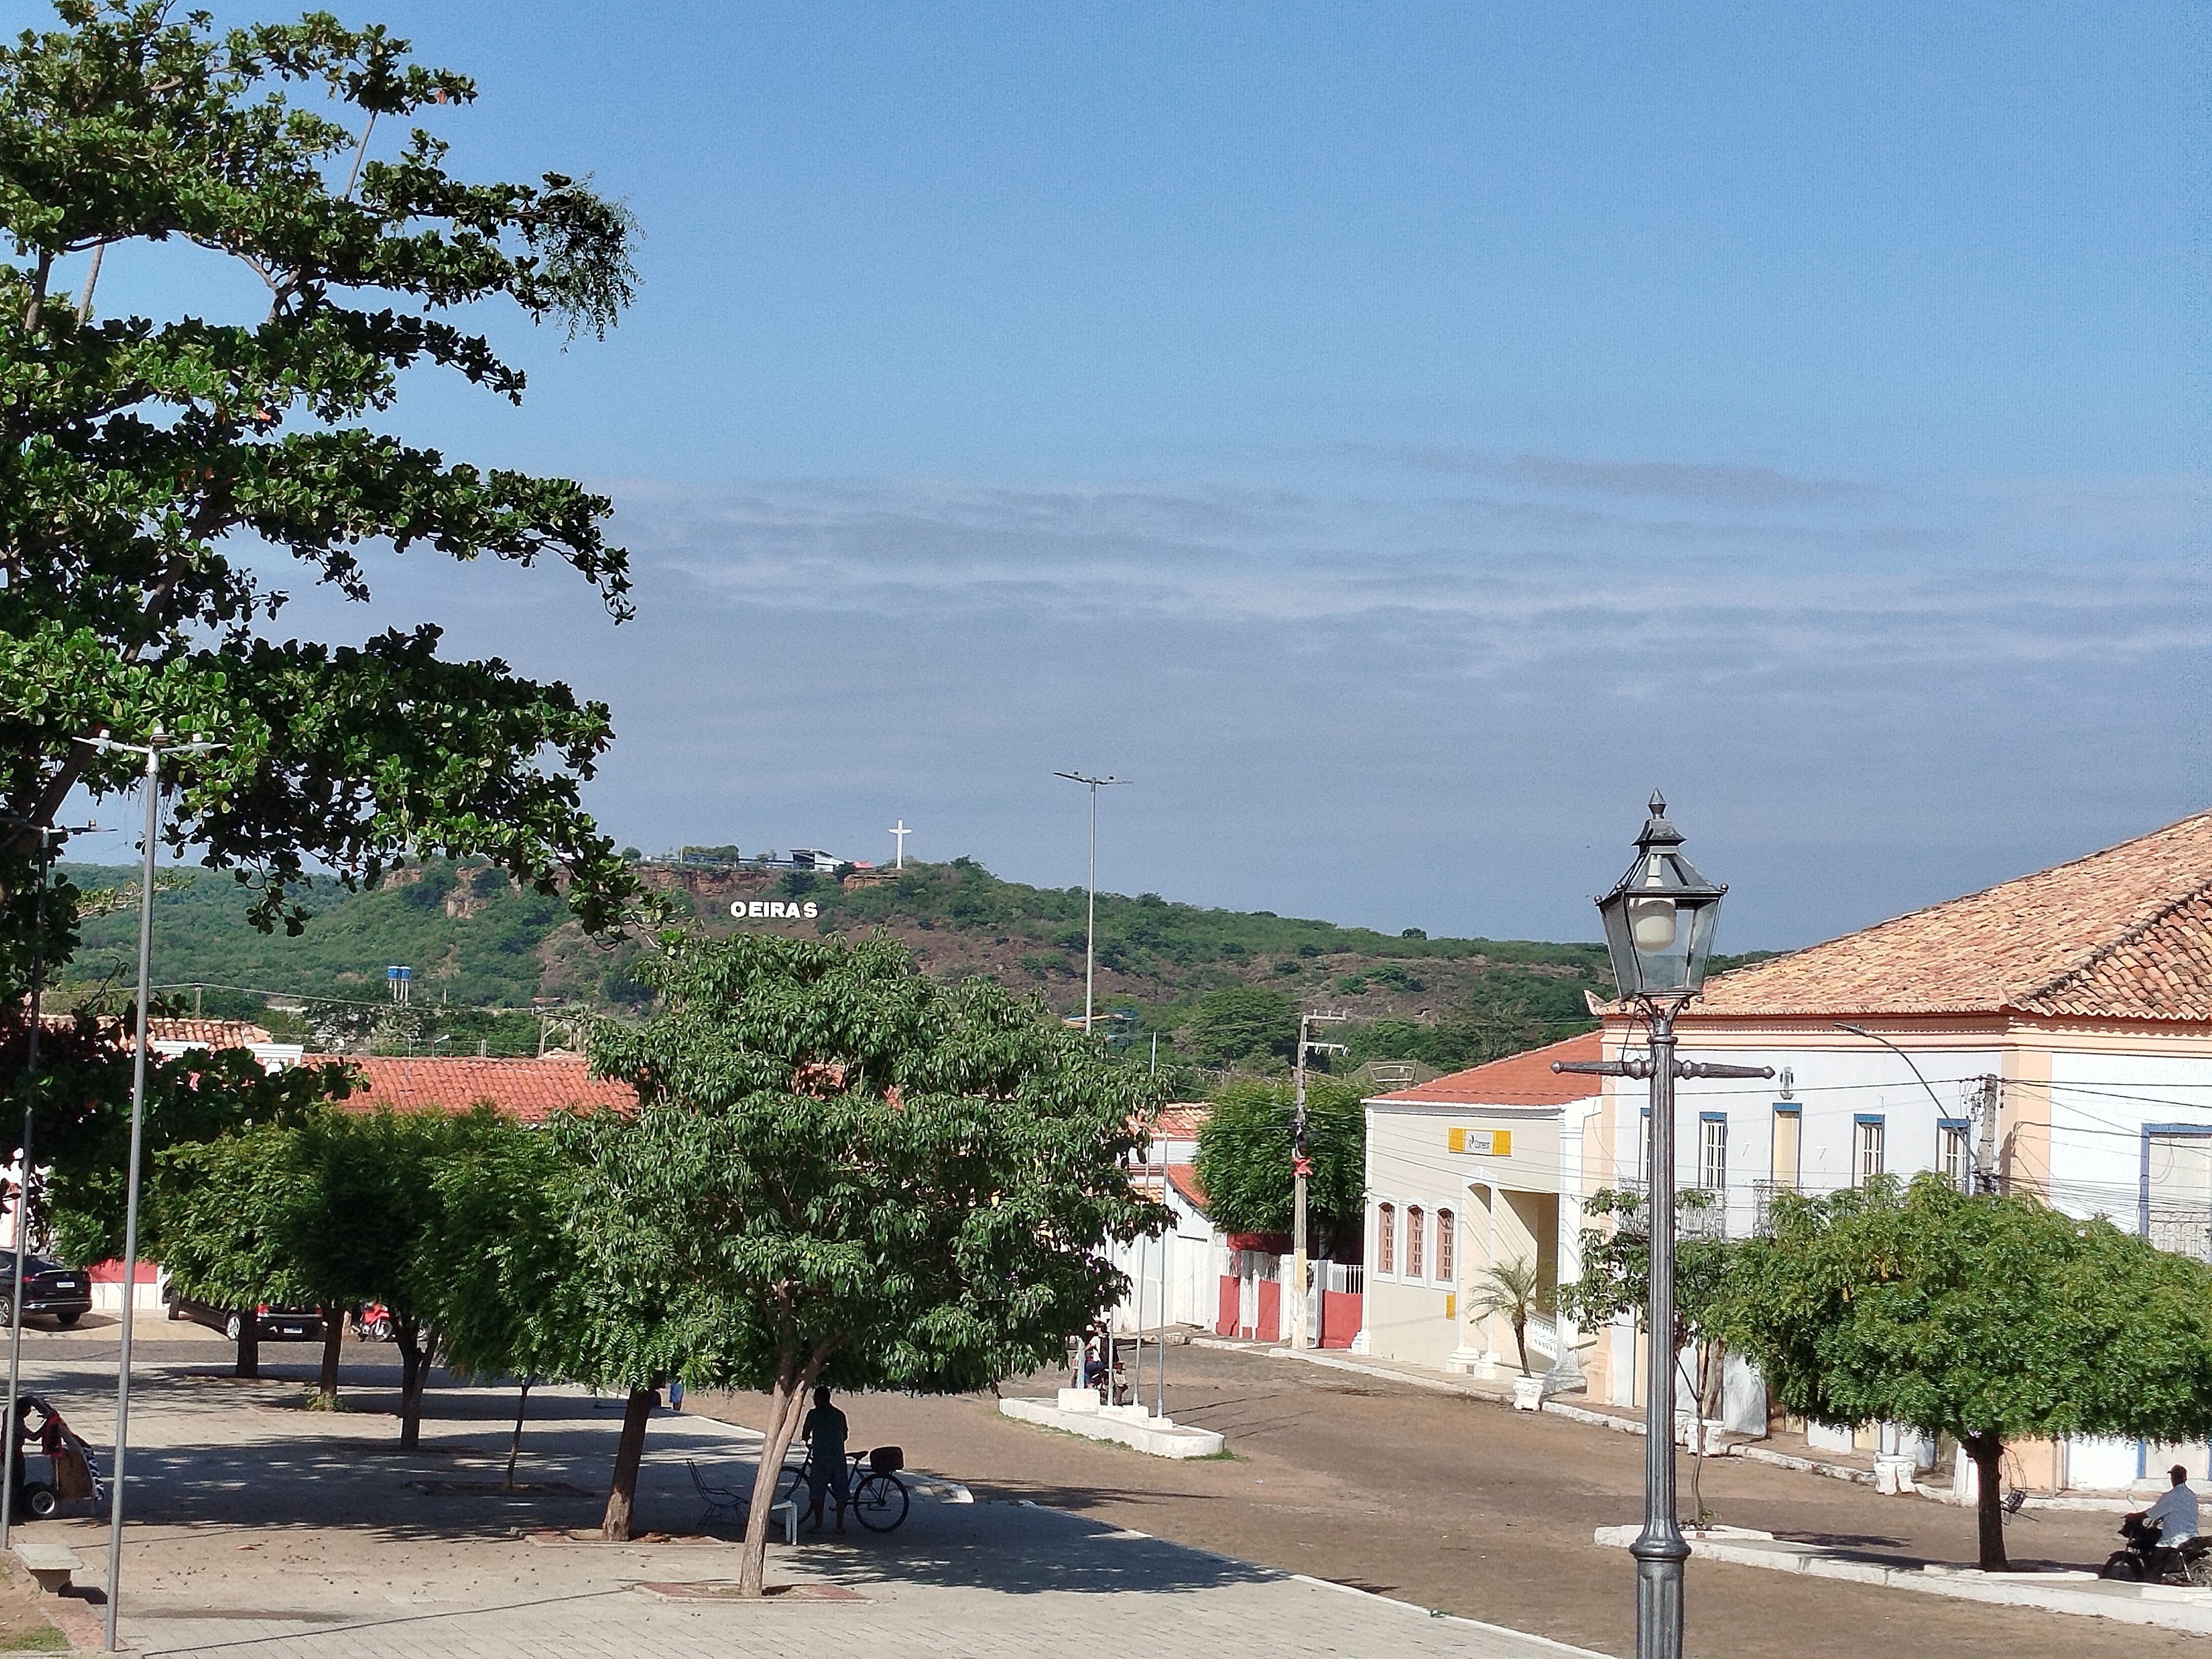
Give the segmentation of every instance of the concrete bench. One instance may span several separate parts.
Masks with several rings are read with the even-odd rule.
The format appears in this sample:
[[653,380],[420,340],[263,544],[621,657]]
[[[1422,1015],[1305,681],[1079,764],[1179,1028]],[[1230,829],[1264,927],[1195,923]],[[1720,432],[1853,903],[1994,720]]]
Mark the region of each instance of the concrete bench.
[[47,1541],[28,1540],[15,1544],[12,1553],[46,1593],[60,1593],[71,1589],[71,1574],[84,1568],[82,1560],[65,1546]]

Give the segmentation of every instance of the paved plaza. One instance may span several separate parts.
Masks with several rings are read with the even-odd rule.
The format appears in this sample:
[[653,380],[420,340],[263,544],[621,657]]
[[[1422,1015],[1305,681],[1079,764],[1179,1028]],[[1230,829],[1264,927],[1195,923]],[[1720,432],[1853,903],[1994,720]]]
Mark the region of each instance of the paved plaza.
[[[905,1528],[884,1538],[859,1531],[769,1549],[770,1583],[843,1586],[860,1599],[745,1605],[678,1599],[644,1586],[722,1584],[735,1579],[738,1550],[718,1540],[614,1545],[533,1540],[532,1531],[595,1524],[619,1422],[618,1402],[564,1389],[533,1392],[519,1496],[497,1492],[515,1391],[441,1388],[418,1454],[397,1453],[392,1390],[373,1381],[352,1390],[353,1413],[301,1411],[295,1382],[240,1382],[218,1376],[216,1353],[148,1364],[136,1385],[120,1631],[134,1652],[283,1659],[691,1655],[1028,1655],[1111,1641],[1156,1654],[1374,1654],[1529,1659],[1582,1651],[1254,1565],[1052,1509],[919,1494]],[[653,1421],[640,1492],[641,1526],[681,1533],[700,1513],[684,1463],[695,1457],[728,1485],[749,1480],[757,1438],[731,1424],[664,1412]],[[95,1443],[112,1437],[112,1361],[57,1349],[26,1370]],[[88,1516],[41,1525],[38,1534],[70,1542],[88,1564],[82,1584],[105,1579],[104,1525]]]

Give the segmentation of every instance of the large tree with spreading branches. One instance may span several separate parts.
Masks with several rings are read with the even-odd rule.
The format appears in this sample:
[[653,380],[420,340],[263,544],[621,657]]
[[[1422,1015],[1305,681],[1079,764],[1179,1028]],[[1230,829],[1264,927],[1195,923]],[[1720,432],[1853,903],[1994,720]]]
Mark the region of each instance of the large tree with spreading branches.
[[[625,555],[602,538],[611,503],[572,482],[459,462],[393,434],[403,372],[431,368],[519,402],[525,379],[473,325],[502,300],[534,321],[601,334],[632,296],[630,216],[576,179],[549,172],[537,184],[469,183],[446,170],[446,144],[413,118],[470,104],[470,80],[419,63],[380,27],[346,28],[328,13],[227,30],[156,0],[56,0],[61,27],[0,46],[0,222],[15,257],[0,264],[0,841],[6,990],[24,981],[36,836],[78,788],[105,796],[137,781],[137,757],[79,742],[103,732],[138,742],[156,727],[226,744],[167,764],[167,841],[254,885],[257,923],[301,925],[294,891],[314,860],[368,882],[406,857],[483,853],[541,893],[563,890],[588,927],[617,918],[634,888],[623,863],[580,808],[579,789],[611,736],[606,708],[514,673],[502,660],[445,658],[435,624],[390,629],[356,644],[296,638],[275,625],[293,579],[368,599],[371,550],[571,565],[618,622],[629,613]],[[106,314],[100,266],[136,244],[135,274],[162,258],[204,276],[210,254],[249,277],[261,298],[236,314]],[[49,964],[70,943],[67,894],[49,909]]]
[[1919,1175],[1907,1188],[1888,1176],[1817,1200],[1778,1196],[1771,1237],[1747,1241],[1731,1258],[1716,1319],[1757,1363],[1771,1390],[1791,1412],[1834,1424],[1887,1420],[1953,1437],[1978,1468],[1979,1565],[1987,1571],[2007,1567],[2001,1494],[2005,1444],[2027,1437],[2115,1436],[2170,1442],[2200,1440],[2212,1431],[2212,1267],[2159,1249],[2102,1218],[2079,1221],[2027,1194],[1963,1194],[1935,1174]]
[[639,1110],[556,1121],[553,1133],[576,1171],[569,1193],[580,1302],[568,1376],[631,1391],[610,1530],[624,1526],[652,1388],[673,1376],[696,1388],[765,1389],[771,1396],[739,1571],[741,1594],[761,1594],[769,1504],[811,1386],[947,1393],[978,1389],[1060,1358],[1067,1333],[1089,1328],[1127,1289],[1103,1248],[1164,1225],[1166,1213],[1133,1190],[1127,1168],[1158,1099],[1152,1080],[988,979],[947,987],[924,977],[899,944],[744,936],[714,945],[672,935],[640,968],[661,993],[663,1012],[643,1027],[601,1023],[590,1045],[596,1066],[636,1085]]

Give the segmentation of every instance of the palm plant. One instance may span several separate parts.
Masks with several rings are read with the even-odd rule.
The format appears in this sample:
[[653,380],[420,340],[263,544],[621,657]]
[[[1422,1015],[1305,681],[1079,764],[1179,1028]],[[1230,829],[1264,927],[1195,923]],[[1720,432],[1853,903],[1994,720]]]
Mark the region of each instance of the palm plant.
[[1530,1376],[1526,1334],[1528,1322],[1534,1315],[1550,1315],[1555,1302],[1555,1290],[1542,1285],[1540,1270],[1534,1259],[1525,1257],[1490,1267],[1483,1274],[1484,1284],[1476,1291],[1472,1310],[1480,1319],[1504,1314],[1509,1319],[1516,1338],[1521,1376]]

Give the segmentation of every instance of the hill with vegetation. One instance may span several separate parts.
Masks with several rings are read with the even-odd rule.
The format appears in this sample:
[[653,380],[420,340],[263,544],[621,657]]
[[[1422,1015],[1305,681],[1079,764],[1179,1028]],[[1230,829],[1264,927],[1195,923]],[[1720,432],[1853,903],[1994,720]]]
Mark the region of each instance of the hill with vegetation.
[[[1601,945],[1394,935],[1311,920],[1102,893],[1097,896],[1097,1006],[1115,1041],[1148,1054],[1157,1036],[1164,1062],[1212,1069],[1279,1066],[1290,1055],[1298,1009],[1328,1009],[1351,1017],[1331,1035],[1348,1047],[1347,1062],[1397,1059],[1449,1070],[1590,1028],[1586,996],[1610,989]],[[649,995],[628,972],[637,945],[586,939],[560,900],[520,890],[491,866],[431,863],[356,894],[325,880],[306,898],[311,916],[299,937],[258,933],[246,921],[247,891],[227,875],[187,872],[156,900],[156,981],[181,1005],[196,994],[205,1011],[264,1020],[272,995],[339,1046],[360,1041],[387,1008],[386,965],[410,967],[410,1012],[386,1036],[418,1046],[450,1039],[441,1052],[526,1052],[541,1036],[540,1015],[548,1006],[617,1012],[639,1007]],[[1082,1012],[1085,894],[1005,881],[964,860],[841,876],[720,864],[644,863],[641,872],[698,927],[718,936],[742,928],[804,934],[884,931],[908,945],[928,971],[950,978],[986,974],[1042,995],[1063,1015]],[[80,998],[129,982],[136,957],[136,906],[88,921],[69,987]],[[80,886],[128,886],[131,871],[66,866]]]

